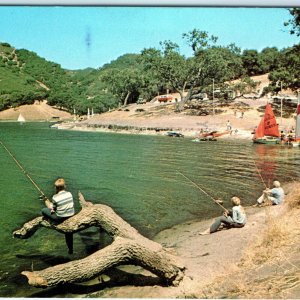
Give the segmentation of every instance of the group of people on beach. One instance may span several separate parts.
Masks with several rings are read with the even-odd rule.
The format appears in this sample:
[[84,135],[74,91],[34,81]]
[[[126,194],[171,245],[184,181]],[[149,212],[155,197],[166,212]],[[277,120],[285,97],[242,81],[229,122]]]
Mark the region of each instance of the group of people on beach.
[[[46,198],[44,199],[46,207],[42,209],[42,214],[45,219],[56,224],[58,224],[75,215],[74,202],[72,194],[66,190],[66,184],[64,178],[58,178],[54,184],[56,192],[50,200]],[[219,230],[221,226],[229,228],[239,228],[244,227],[247,221],[245,210],[241,204],[241,199],[235,196],[231,198],[232,207],[231,211],[224,208],[224,214],[221,216],[215,219],[214,223],[206,230],[200,233],[202,235],[210,234]],[[273,181],[273,189],[266,188],[258,199],[256,204],[253,206],[278,205],[284,201],[284,191],[279,181]],[[69,250],[69,254],[73,253],[73,233],[65,233],[65,239]]]
[[244,110],[240,110],[240,112],[239,110],[240,114],[238,117],[238,110],[235,109],[234,111],[234,115],[236,118],[240,118],[243,119],[244,118],[244,114],[245,114]]

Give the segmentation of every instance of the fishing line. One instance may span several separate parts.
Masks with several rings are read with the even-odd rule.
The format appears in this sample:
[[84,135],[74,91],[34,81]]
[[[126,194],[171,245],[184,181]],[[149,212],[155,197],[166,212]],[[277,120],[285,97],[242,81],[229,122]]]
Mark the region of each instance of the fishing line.
[[228,211],[226,208],[210,195],[197,184],[185,175],[179,171],[177,169],[177,173],[181,175],[186,179],[189,181],[197,188],[210,198],[218,205],[219,205],[223,210]]
[[256,168],[257,172],[260,177],[262,182],[267,190],[267,188],[268,188],[261,174],[261,173],[258,168],[254,159],[253,157],[253,162]]
[[20,163],[15,157],[4,144],[0,139],[0,142],[2,146],[7,152],[15,162],[19,168],[20,168],[25,175],[30,181],[36,189],[40,192],[42,196],[46,197],[45,193],[41,190],[35,182],[26,171]]

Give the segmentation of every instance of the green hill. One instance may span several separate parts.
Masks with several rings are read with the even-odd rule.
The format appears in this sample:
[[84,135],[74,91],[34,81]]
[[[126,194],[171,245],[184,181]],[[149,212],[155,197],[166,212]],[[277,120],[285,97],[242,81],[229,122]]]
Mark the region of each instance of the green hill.
[[29,104],[35,102],[33,101],[45,98],[47,93],[46,89],[39,84],[34,77],[29,74],[24,72],[22,64],[18,59],[15,49],[4,43],[5,44],[0,44],[0,110],[25,104]]
[[77,71],[71,71],[63,69],[60,65],[46,60],[40,57],[36,53],[23,49],[17,50],[7,43],[0,43],[0,110],[19,106],[23,104],[32,104],[36,100],[47,100],[49,104],[73,113],[75,108],[78,114],[85,114],[88,108],[93,108],[95,112],[102,112],[116,106],[117,102],[114,96],[107,92],[106,88],[99,78],[99,71],[91,68]]

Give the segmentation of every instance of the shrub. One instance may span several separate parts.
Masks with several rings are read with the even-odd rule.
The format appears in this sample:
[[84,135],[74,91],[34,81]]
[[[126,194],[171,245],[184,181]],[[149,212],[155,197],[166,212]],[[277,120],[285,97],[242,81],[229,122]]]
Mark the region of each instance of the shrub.
[[0,43],[3,47],[10,47],[11,49],[11,45],[9,43],[3,42],[4,43]]

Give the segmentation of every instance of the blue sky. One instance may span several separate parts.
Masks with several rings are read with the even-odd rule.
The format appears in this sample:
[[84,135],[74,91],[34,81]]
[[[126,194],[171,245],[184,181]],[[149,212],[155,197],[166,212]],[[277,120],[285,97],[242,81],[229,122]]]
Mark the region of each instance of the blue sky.
[[282,25],[291,17],[286,8],[225,8],[217,7],[213,8],[195,7],[113,7],[31,6],[0,6],[0,41],[9,43],[18,49],[24,48],[35,52],[46,59],[60,64],[63,68],[72,69],[80,69],[88,67],[98,68],[126,53],[139,53],[143,48],[154,47],[159,48],[159,41],[170,40],[179,44],[182,53],[187,56],[191,56],[191,51],[182,38],[182,34],[192,30],[195,28],[206,31],[219,38],[218,44],[223,45],[234,43],[243,49],[254,49],[261,50],[266,47],[276,46],[280,49],[299,43],[299,38],[290,35],[287,28]]

